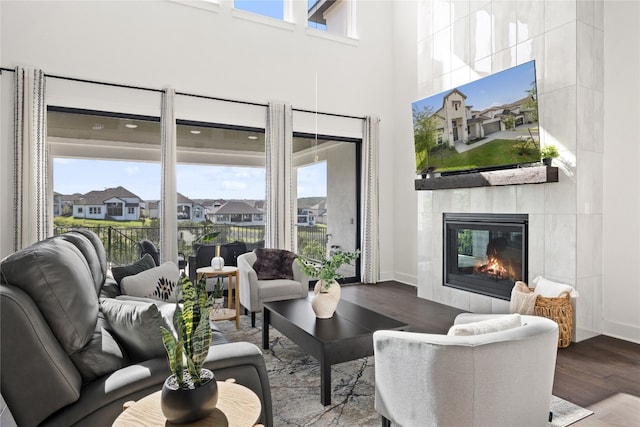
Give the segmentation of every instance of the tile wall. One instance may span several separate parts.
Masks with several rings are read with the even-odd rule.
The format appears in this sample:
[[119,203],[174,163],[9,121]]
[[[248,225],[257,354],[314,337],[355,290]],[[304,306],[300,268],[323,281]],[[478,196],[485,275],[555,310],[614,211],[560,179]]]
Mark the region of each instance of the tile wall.
[[485,212],[528,213],[530,222],[529,281],[539,275],[574,286],[581,295],[576,301],[575,341],[584,339],[601,332],[602,258],[602,234],[603,22],[603,1],[548,0],[530,1],[423,0],[418,3],[418,98],[424,97],[531,60],[536,61],[541,143],[558,145],[562,156],[553,162],[561,169],[559,183],[448,190],[420,191],[418,195],[418,296],[474,312],[508,312],[508,302],[453,289],[442,287],[442,212]]

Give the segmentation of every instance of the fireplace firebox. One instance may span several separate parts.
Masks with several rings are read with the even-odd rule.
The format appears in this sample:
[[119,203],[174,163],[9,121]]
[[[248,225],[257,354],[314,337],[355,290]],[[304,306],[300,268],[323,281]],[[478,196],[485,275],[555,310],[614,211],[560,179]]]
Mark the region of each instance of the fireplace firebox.
[[443,213],[444,233],[444,263],[443,285],[500,299],[509,300],[514,283],[527,277],[528,241],[528,214],[491,214]]

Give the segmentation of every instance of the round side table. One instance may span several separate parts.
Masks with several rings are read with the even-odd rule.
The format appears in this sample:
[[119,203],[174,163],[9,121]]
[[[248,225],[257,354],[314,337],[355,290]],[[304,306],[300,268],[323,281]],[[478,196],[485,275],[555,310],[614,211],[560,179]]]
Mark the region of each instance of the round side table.
[[[239,301],[239,271],[237,267],[231,266],[225,266],[220,270],[216,270],[211,267],[201,267],[196,270],[198,281],[202,275],[206,275],[209,278],[227,276],[228,280],[228,308],[216,309],[212,310],[210,318],[212,320],[231,320],[235,319],[236,325],[236,329],[239,329],[240,312]],[[233,286],[233,279],[235,276],[235,286]],[[234,301],[235,309],[232,305],[232,301]]]
[[[191,423],[181,425],[192,427],[252,427],[256,425],[261,413],[261,402],[255,393],[247,388],[228,380],[224,382],[218,381],[219,398],[216,408],[207,418]],[[173,426],[174,424],[168,422],[162,413],[160,402],[161,390],[147,396],[136,402],[125,402],[125,410],[113,423],[112,427],[138,427],[142,425],[148,427],[159,426],[157,427]]]

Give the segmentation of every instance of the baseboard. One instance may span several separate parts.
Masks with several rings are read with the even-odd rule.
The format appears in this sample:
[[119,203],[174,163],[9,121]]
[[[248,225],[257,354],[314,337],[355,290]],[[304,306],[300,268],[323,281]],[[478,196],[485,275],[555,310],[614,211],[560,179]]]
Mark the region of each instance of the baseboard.
[[417,286],[417,276],[399,273],[396,272],[393,278],[392,278],[388,280],[393,280],[401,283],[415,287]]
[[609,336],[640,344],[640,327],[624,324],[619,323],[606,320],[602,320],[603,330],[603,334]]
[[583,341],[587,339],[592,338],[601,334],[598,332],[586,329],[575,327],[573,333],[572,340],[570,341],[574,342],[578,342]]

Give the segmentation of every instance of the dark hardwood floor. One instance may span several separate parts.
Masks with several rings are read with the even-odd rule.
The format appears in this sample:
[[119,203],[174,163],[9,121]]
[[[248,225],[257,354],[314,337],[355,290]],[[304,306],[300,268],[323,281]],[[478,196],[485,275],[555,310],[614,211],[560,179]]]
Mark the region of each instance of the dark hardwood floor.
[[[640,344],[605,336],[598,336],[572,345],[558,351],[553,394],[583,407],[592,407],[612,398],[618,399],[618,403],[614,411],[623,422],[595,420],[588,424],[578,423],[577,425],[640,425]],[[446,333],[461,310],[417,297],[416,288],[396,282],[390,281],[372,285],[344,285],[342,289],[342,298],[409,324],[411,331],[433,333]],[[621,415],[620,410],[627,412]]]

